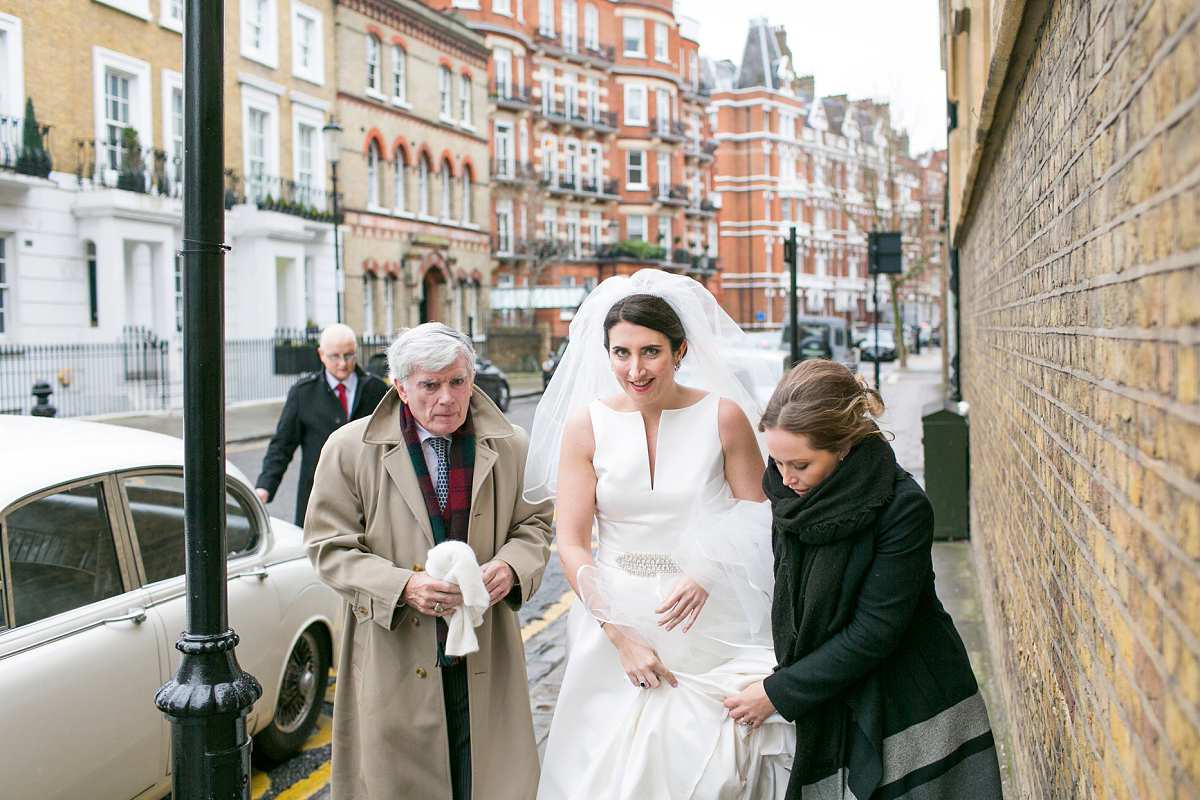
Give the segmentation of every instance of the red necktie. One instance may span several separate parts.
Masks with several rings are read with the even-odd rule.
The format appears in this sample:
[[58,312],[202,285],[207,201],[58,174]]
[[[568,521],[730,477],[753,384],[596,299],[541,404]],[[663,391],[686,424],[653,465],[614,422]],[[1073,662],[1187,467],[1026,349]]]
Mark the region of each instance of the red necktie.
[[349,421],[349,411],[346,393],[346,387],[340,381],[335,388],[336,393],[344,412],[345,419]]

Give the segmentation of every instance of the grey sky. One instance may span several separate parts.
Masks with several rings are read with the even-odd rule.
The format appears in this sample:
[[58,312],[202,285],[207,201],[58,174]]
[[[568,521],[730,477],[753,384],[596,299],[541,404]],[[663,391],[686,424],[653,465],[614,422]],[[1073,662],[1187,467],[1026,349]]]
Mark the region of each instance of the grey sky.
[[853,100],[868,97],[891,100],[894,125],[909,129],[913,154],[933,148],[945,148],[945,76],[940,67],[938,0],[731,0],[679,0],[678,13],[699,20],[701,53],[716,60],[727,58],[739,64],[750,17],[767,17],[772,25],[784,25],[795,60],[794,70],[798,75],[814,74],[818,95],[848,94]]

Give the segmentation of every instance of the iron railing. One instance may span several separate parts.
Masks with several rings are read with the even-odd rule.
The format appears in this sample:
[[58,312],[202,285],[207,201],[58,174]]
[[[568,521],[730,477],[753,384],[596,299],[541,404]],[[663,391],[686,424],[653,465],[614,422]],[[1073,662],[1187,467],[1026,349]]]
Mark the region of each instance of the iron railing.
[[178,198],[182,196],[183,178],[182,157],[172,155],[162,150],[135,145],[119,141],[76,139],[76,176],[81,188],[115,188],[138,193]]
[[141,327],[126,327],[117,342],[13,344],[0,345],[0,413],[28,414],[36,402],[31,393],[34,383],[45,382],[54,390],[48,403],[55,407],[59,416],[77,416],[161,410],[168,407],[170,396],[168,341]]
[[234,170],[226,170],[225,204],[227,209],[237,204],[244,203],[255,205],[260,209],[285,213],[313,220],[332,222],[335,208],[342,216],[343,210],[340,193],[336,200],[332,192],[317,189],[309,185],[272,175],[260,174],[240,177]]
[[0,115],[0,169],[10,170],[22,174],[45,178],[53,168],[50,153],[50,125],[43,125],[23,118]]
[[491,158],[490,163],[490,173],[493,180],[502,181],[516,181],[521,182],[537,180],[538,174],[531,162],[500,158]]
[[489,99],[502,106],[508,105],[533,106],[531,87],[527,86],[518,87],[510,82],[506,83],[497,81],[493,83],[489,92]]

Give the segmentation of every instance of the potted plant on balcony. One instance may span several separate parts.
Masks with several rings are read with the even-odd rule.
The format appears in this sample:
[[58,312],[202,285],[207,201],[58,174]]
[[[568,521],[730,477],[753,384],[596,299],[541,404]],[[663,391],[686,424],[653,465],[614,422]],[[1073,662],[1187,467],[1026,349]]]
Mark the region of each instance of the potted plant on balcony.
[[15,168],[18,173],[44,178],[48,176],[51,166],[50,158],[44,147],[42,132],[42,127],[37,122],[31,97],[27,99],[22,129],[22,145],[18,152]]
[[121,130],[121,163],[117,183],[117,188],[141,193],[145,193],[146,187],[143,161],[139,135],[135,128],[128,126]]

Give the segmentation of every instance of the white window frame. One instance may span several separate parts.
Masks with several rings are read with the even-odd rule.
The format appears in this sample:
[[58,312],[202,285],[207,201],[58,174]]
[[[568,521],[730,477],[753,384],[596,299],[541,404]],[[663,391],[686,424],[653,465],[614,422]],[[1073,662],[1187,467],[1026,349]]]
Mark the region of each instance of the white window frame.
[[578,8],[576,0],[561,0],[561,41],[564,49],[569,52],[574,53],[578,51]]
[[662,247],[669,252],[674,249],[674,244],[671,233],[672,219],[669,215],[658,215],[657,218],[656,244]]
[[579,90],[578,75],[569,71],[564,71],[562,77],[562,91],[564,100],[563,111],[567,118],[571,119],[578,114],[579,108]]
[[538,32],[544,36],[553,37],[555,33],[553,29],[554,21],[554,4],[553,0],[538,0]]
[[392,155],[391,161],[393,168],[393,213],[397,215],[408,216],[407,207],[407,183],[408,165],[404,163],[404,149],[398,146]]
[[515,170],[512,128],[510,122],[497,120],[494,124],[493,138],[494,158],[497,173],[509,178],[515,177]]
[[382,43],[381,38],[372,33],[365,33],[364,38],[364,51],[363,55],[365,71],[364,91],[367,96],[380,100],[385,100],[382,90]]
[[381,203],[381,189],[382,177],[381,164],[383,157],[377,142],[373,138],[368,145],[366,156],[366,203],[368,210],[379,212],[386,212]]
[[566,212],[564,223],[565,240],[570,248],[570,257],[578,260],[581,256],[581,223],[580,212],[576,209],[571,209]]
[[659,198],[668,197],[671,184],[670,152],[658,151],[656,154],[656,173]]
[[[622,18],[622,39],[623,55],[626,57],[645,58],[645,19],[640,17],[627,17]],[[636,40],[636,48],[631,50],[629,46],[631,40]]]
[[160,0],[160,9],[159,24],[160,26],[179,33],[183,33],[184,23],[185,9],[183,0]]
[[369,274],[363,274],[362,278],[363,282],[363,312],[362,337],[371,337],[375,335],[374,314],[374,277]]
[[6,55],[5,62],[0,65],[0,76],[8,79],[0,85],[0,114],[12,117],[23,117],[25,108],[25,94],[23,64],[23,34],[22,19],[0,12],[0,36],[7,44],[2,52]]
[[474,130],[472,118],[472,77],[468,74],[464,72],[459,74],[459,100],[461,127]]
[[[646,151],[641,149],[631,148],[626,151],[626,188],[636,190],[644,190],[648,188],[646,181],[647,166],[646,163]],[[636,154],[640,163],[635,166],[633,160]],[[632,180],[635,169],[638,173],[638,180]]]
[[513,237],[514,227],[513,202],[511,198],[497,198],[495,202],[496,224],[496,251],[500,253],[511,253],[513,249]]
[[511,4],[511,0],[492,0],[491,9],[493,13],[505,16],[512,17],[513,15]]
[[278,13],[276,0],[262,0],[264,16],[261,21],[262,29],[260,40],[257,47],[252,43],[252,38],[245,32],[250,23],[249,12],[252,6],[251,0],[243,0],[240,4],[240,21],[239,52],[244,57],[274,69],[278,67]]
[[438,71],[439,113],[439,118],[443,121],[453,122],[452,113],[452,98],[453,90],[451,69],[443,64],[439,64]]
[[240,87],[242,113],[243,149],[242,156],[242,170],[243,184],[247,191],[248,196],[250,172],[250,152],[249,148],[250,114],[252,109],[265,114],[264,137],[263,174],[271,178],[278,178],[280,174],[279,122],[280,118],[278,95],[253,85],[242,83]]
[[588,218],[588,225],[589,241],[594,251],[601,243],[601,228],[602,216],[600,211],[589,211]]
[[593,77],[586,77],[584,85],[584,101],[586,119],[591,123],[596,123],[599,119],[599,82],[597,78]]
[[654,21],[654,34],[655,60],[659,62],[670,63],[668,46],[669,34],[668,27],[666,22]]
[[410,110],[411,106],[407,100],[407,52],[403,45],[394,42],[391,47],[392,69],[392,78],[393,82],[391,104]]
[[473,212],[473,204],[471,195],[472,185],[469,172],[464,164],[459,181],[461,195],[460,198],[460,220],[462,225],[466,227],[474,227],[474,223],[472,218]]
[[563,173],[567,179],[574,182],[577,190],[581,188],[582,168],[582,153],[581,142],[577,139],[569,138],[564,140],[563,147]]
[[[161,72],[162,98],[162,136],[163,148],[168,159],[165,165],[173,194],[182,187],[183,175],[183,119],[184,113],[181,106],[179,118],[179,129],[177,134],[174,128],[173,100],[176,91],[182,101],[184,88],[184,79],[182,74],[164,68]],[[175,156],[180,159],[177,173],[172,171]]]
[[601,183],[603,176],[601,147],[599,143],[591,142],[588,145],[585,160],[588,175],[596,180],[596,191],[602,191],[603,187]]
[[453,175],[448,161],[443,160],[439,172],[439,217],[444,222],[452,222],[452,195]]
[[418,194],[417,213],[419,217],[425,218],[429,219],[429,176],[430,172],[426,158],[418,155],[417,160],[417,184]]
[[[325,85],[325,68],[323,22],[323,15],[317,10],[297,0],[291,0],[292,62],[292,75],[316,85]],[[312,40],[309,44],[310,58],[307,66],[301,62],[301,48],[298,36],[303,27],[302,20],[311,23]]]
[[644,214],[626,214],[626,240],[635,240],[646,241],[647,229],[647,216]]
[[[98,149],[108,140],[105,105],[105,88],[106,76],[109,71],[120,73],[130,80],[130,93],[129,126],[138,131],[139,143],[143,149],[153,149],[155,140],[152,127],[151,68],[148,63],[98,46],[93,46],[94,114],[94,134]],[[97,169],[107,169],[99,151],[96,159]],[[24,100],[22,96],[21,101],[22,110],[16,116],[23,116]]]
[[661,88],[655,89],[656,115],[656,132],[660,134],[669,134],[671,131],[671,123],[673,119],[671,98],[668,90]]
[[149,9],[149,0],[96,0],[96,1],[113,8],[117,9],[137,18],[148,21],[152,20],[152,16]]
[[493,51],[494,78],[495,84],[493,88],[499,98],[512,98],[514,88],[512,63],[513,55],[511,49],[497,46]]
[[648,118],[647,88],[644,84],[628,83],[624,86],[624,125],[645,127],[649,125]]
[[540,149],[542,157],[542,174],[543,178],[553,183],[557,182],[558,172],[558,146],[556,137],[548,135],[543,136]]
[[549,241],[557,241],[558,235],[558,228],[557,207],[550,206],[543,209],[542,218],[542,226],[543,238]]
[[396,330],[395,321],[395,288],[396,280],[394,276],[389,275],[384,278],[384,319],[385,329],[389,334]]
[[599,15],[596,6],[589,2],[584,9],[584,48],[592,50],[599,50]]

